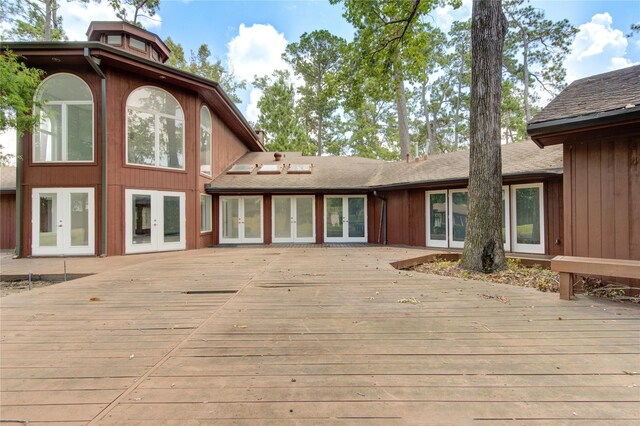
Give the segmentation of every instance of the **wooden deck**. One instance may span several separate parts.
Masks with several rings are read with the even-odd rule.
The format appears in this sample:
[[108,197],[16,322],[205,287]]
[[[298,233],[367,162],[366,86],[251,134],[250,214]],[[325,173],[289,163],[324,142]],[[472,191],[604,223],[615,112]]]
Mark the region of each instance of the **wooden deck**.
[[[583,296],[569,302],[531,289],[446,278],[396,270],[389,262],[426,255],[428,251],[381,247],[311,248],[273,247],[201,250],[161,256],[139,256],[90,277],[1,298],[0,383],[0,419],[63,424],[337,424],[490,424],[638,424],[640,413],[640,308],[598,301]],[[421,303],[398,303],[414,299]]]

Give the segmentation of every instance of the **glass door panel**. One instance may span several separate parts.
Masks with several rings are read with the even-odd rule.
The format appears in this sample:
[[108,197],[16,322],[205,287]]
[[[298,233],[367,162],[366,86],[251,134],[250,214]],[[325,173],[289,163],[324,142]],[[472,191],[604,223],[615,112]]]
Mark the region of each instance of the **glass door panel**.
[[235,240],[239,239],[239,198],[221,198],[222,220],[222,240]]
[[463,247],[466,234],[466,230],[468,215],[468,194],[466,190],[464,191],[452,191],[450,192],[451,232],[451,239],[450,246],[459,248]]
[[262,239],[262,197],[244,197],[243,202],[244,211],[243,218],[243,229],[244,233],[243,238],[246,242],[250,242],[246,240],[259,240],[260,243]]
[[326,238],[343,238],[343,197],[326,197],[326,211],[325,215],[326,219],[325,223],[326,231]]
[[152,226],[151,219],[151,195],[147,194],[132,194],[131,213],[132,214],[130,224],[132,234],[131,241],[131,245],[147,245],[151,244],[151,231]]
[[300,197],[295,198],[296,204],[295,209],[296,213],[295,218],[295,236],[297,240],[305,240],[309,242],[315,242],[314,233],[314,197]]
[[348,236],[351,238],[365,238],[365,207],[364,198],[350,198],[348,200]]
[[86,247],[89,243],[89,195],[86,193],[70,193],[70,210],[71,214],[70,221],[71,232],[70,239],[70,245],[76,247]]
[[58,247],[58,230],[62,225],[58,217],[58,193],[45,193],[39,195],[39,221],[38,242],[40,247]]
[[288,241],[292,240],[292,213],[291,209],[292,199],[289,197],[273,197],[274,211],[274,241],[279,240],[284,240]]
[[427,192],[427,246],[438,247],[447,247],[448,244],[447,239],[447,191],[439,191],[437,192]]
[[176,196],[163,196],[163,239],[164,243],[173,243],[181,241],[181,225],[180,227],[181,220],[180,197]]
[[531,184],[525,185],[512,186],[513,218],[515,222],[513,225],[513,235],[512,242],[514,251],[533,253],[544,253],[544,240],[543,195],[543,188],[542,184]]

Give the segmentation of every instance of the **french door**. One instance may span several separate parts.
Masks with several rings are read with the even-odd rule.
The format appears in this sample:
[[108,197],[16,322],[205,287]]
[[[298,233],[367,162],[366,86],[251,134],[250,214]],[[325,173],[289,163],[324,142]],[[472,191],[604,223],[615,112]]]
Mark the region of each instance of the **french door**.
[[185,226],[185,192],[168,192],[128,189],[125,190],[126,210],[126,253],[135,253],[176,250],[182,250],[186,249]]
[[262,196],[226,197],[220,197],[220,241],[222,244],[233,243],[263,243],[263,231],[262,227],[263,219],[263,200]]
[[347,196],[331,195],[327,195],[324,199],[324,217],[325,228],[324,242],[367,242],[367,234],[366,195],[351,195]]
[[36,256],[41,255],[95,255],[94,235],[95,233],[94,188],[35,188],[32,192],[32,254]]
[[272,199],[272,228],[273,242],[278,243],[288,242],[299,243],[315,243],[315,219],[314,196],[274,196]]

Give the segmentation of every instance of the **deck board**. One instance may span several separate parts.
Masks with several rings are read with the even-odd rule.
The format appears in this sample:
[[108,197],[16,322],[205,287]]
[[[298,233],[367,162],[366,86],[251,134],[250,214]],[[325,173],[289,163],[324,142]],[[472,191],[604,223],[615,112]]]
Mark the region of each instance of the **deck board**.
[[[429,251],[381,247],[297,247],[289,246],[220,248],[138,258],[138,263],[126,259],[120,267],[102,268],[96,275],[0,299],[0,419],[28,419],[31,424],[239,424],[344,424],[471,423],[501,424],[516,419],[528,424],[588,423],[593,424],[635,424],[640,416],[640,307],[580,297],[570,302],[530,289],[395,270],[389,263],[424,255]],[[420,304],[398,302],[414,296]],[[232,290],[224,295],[207,291]]]

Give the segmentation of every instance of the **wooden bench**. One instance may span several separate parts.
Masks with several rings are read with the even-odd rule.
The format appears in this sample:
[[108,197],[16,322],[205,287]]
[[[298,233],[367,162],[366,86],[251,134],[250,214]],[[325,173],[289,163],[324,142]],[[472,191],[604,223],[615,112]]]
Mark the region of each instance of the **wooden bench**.
[[573,274],[604,276],[610,277],[640,279],[640,261],[634,260],[611,259],[568,256],[556,256],[551,261],[551,269],[560,273],[560,299],[569,300],[573,294]]

